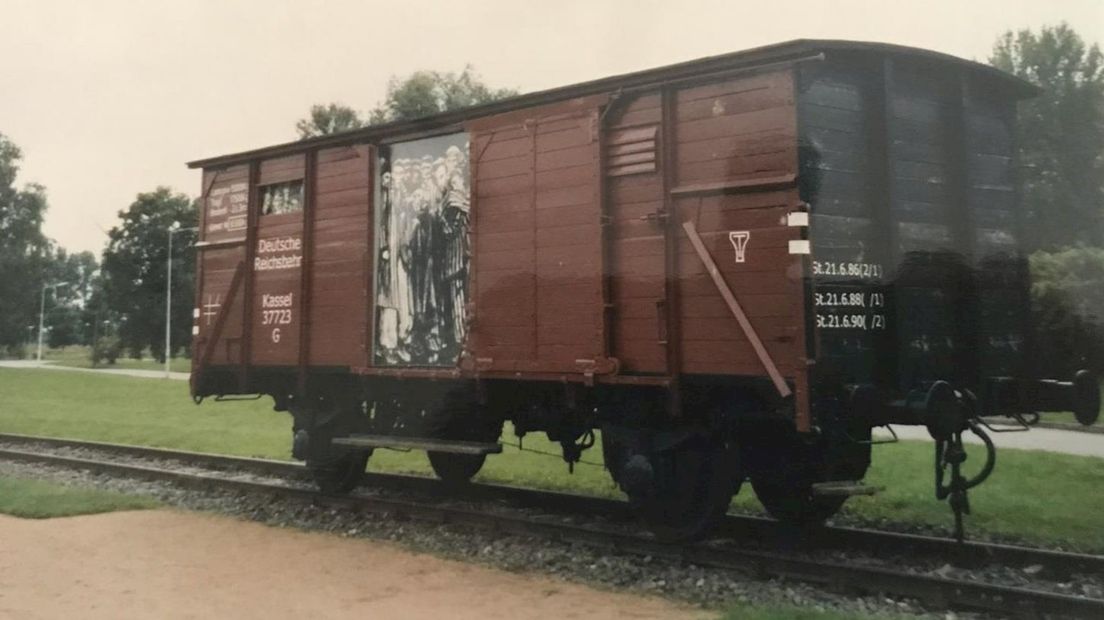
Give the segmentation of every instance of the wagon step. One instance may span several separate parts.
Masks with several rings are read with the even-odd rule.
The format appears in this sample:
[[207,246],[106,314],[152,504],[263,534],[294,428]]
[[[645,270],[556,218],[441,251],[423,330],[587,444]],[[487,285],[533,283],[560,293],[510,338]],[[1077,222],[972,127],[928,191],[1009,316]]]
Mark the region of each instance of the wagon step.
[[853,481],[846,480],[842,481],[831,481],[816,483],[812,484],[812,493],[816,496],[844,496],[873,495],[883,490],[883,487],[871,486],[866,485],[859,481]]
[[489,443],[465,441],[455,441],[431,438],[426,438],[374,435],[352,435],[333,439],[331,443],[335,445],[359,448],[390,448],[408,450],[423,450],[435,452],[475,455],[497,454],[502,452],[502,445],[498,443]]

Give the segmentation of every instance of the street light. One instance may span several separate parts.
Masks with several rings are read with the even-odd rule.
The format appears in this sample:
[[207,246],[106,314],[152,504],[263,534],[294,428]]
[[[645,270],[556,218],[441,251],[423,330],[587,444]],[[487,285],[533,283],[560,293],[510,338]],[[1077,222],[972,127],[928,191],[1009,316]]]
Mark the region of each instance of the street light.
[[55,289],[55,293],[57,287],[70,285],[72,283],[64,282],[58,282],[50,284],[45,284],[42,289],[40,301],[40,313],[38,330],[37,359],[38,363],[42,361],[43,338],[44,322],[44,310],[46,291],[48,289]]
[[178,232],[197,231],[199,227],[180,228],[180,223],[175,221],[168,228],[167,284],[166,285],[166,316],[165,339],[165,378],[170,378],[171,327],[171,297],[172,275],[172,255],[173,235]]

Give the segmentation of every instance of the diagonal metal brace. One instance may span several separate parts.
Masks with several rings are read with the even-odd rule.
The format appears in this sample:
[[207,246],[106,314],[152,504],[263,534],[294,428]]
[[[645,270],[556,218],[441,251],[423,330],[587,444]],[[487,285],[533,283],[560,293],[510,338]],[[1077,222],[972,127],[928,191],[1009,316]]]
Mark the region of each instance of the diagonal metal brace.
[[736,319],[745,335],[781,397],[785,398],[791,395],[792,391],[786,383],[777,367],[719,270],[704,244],[692,221],[686,221],[682,225],[699,258],[706,268],[716,287],[733,315]]

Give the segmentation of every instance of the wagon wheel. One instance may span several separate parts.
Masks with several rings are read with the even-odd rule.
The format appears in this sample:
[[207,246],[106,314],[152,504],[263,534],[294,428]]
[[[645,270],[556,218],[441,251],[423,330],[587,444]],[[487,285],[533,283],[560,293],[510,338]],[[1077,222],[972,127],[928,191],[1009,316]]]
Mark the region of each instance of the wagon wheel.
[[466,483],[479,472],[485,461],[487,455],[481,454],[476,455],[439,452],[432,451],[427,453],[431,466],[437,477],[448,484],[457,485]]
[[[502,421],[489,420],[487,415],[479,406],[474,394],[469,389],[458,389],[449,391],[441,406],[427,413],[427,436],[439,439],[461,441],[494,442],[501,436]],[[480,471],[486,459],[486,454],[459,454],[446,452],[426,451],[431,466],[438,478],[451,485],[465,484]]]
[[812,489],[813,480],[803,481],[781,481],[752,478],[752,486],[760,502],[769,514],[779,521],[800,526],[820,524],[836,514],[842,507],[848,497],[842,496],[813,496]]
[[614,441],[610,432],[603,429],[600,435],[603,461],[614,483],[623,488],[623,478],[622,471],[624,463],[628,456],[623,446]]
[[347,494],[358,486],[363,476],[371,451],[357,450],[342,454],[332,454],[324,457],[308,459],[307,466],[317,486],[323,493],[332,494]]
[[[702,436],[695,436],[667,450],[653,454],[647,459],[651,469],[651,480],[646,486],[627,489],[630,501],[640,518],[657,539],[667,542],[678,542],[700,539],[714,529],[726,513],[732,497],[737,492],[741,479],[737,474],[735,449],[715,439]],[[604,443],[604,454],[611,458],[611,473],[620,483],[629,473],[624,458],[628,455],[612,442]]]
[[372,450],[356,449],[332,445],[333,438],[364,430],[369,422],[359,403],[346,403],[342,405],[332,404],[322,404],[311,419],[312,427],[308,435],[306,466],[320,491],[329,494],[347,494],[357,487],[362,479]]
[[[824,441],[811,445],[805,445],[795,438],[788,438],[780,445],[767,445],[767,456],[757,455],[762,459],[751,475],[751,483],[758,499],[768,513],[777,520],[797,526],[818,525],[837,514],[849,496],[815,495],[812,488],[815,483],[831,481],[862,480],[870,463],[870,443],[857,443],[843,436],[831,442]],[[869,428],[865,433],[854,438],[860,441],[869,440]]]

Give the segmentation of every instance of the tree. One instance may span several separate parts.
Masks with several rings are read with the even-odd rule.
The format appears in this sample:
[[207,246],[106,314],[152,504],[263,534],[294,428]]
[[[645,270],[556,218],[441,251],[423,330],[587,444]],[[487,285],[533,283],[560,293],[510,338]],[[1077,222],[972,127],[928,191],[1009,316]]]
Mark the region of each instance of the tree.
[[1104,257],[1104,248],[1077,247],[1054,252],[1038,251],[1030,256],[1032,280],[1032,307],[1034,322],[1038,329],[1036,348],[1033,353],[1040,367],[1049,369],[1058,376],[1071,376],[1077,369],[1088,368],[1096,372],[1104,370]]
[[91,344],[91,335],[84,324],[83,318],[92,293],[94,279],[99,271],[95,255],[89,251],[72,254],[61,248],[55,248],[51,254],[45,273],[45,282],[65,284],[54,289],[47,299],[45,326],[47,330],[47,341],[50,347],[62,347],[74,344]]
[[417,71],[402,79],[393,76],[388,83],[386,97],[369,113],[369,124],[378,124],[386,122],[419,118],[447,111],[455,110],[490,102],[519,94],[513,89],[491,89],[483,83],[471,65],[466,65],[461,73],[428,71]]
[[0,353],[20,354],[24,345],[35,333],[27,327],[37,325],[39,295],[53,245],[44,235],[41,229],[47,206],[45,188],[36,184],[27,184],[21,190],[15,187],[21,153],[18,147],[0,133]]
[[45,317],[45,328],[47,329],[45,343],[51,348],[59,348],[81,343],[81,314],[77,307],[67,304],[59,304],[48,308]]
[[351,108],[339,103],[331,103],[324,105],[312,105],[308,118],[299,120],[296,124],[296,129],[299,134],[300,139],[304,139],[346,131],[362,127],[365,123],[360,117],[358,112]]
[[104,279],[102,271],[98,269],[90,280],[89,293],[87,300],[82,309],[81,316],[81,325],[82,333],[87,340],[88,344],[93,345],[102,337],[116,334],[119,322],[118,314],[107,305],[107,296],[104,289]]
[[[195,227],[199,208],[190,198],[163,186],[152,192],[139,194],[127,210],[118,214],[123,222],[109,231],[109,241],[102,258],[103,293],[102,302],[108,310],[117,314],[119,321],[118,334],[123,346],[135,357],[148,347],[159,361],[164,361],[163,343],[165,323],[165,296],[168,229],[175,221],[183,228]],[[194,233],[182,232],[174,235],[173,260],[172,354],[190,341],[194,284]]]
[[1088,46],[1067,24],[1044,28],[1037,34],[1029,30],[1005,33],[996,42],[990,63],[996,67],[1020,77],[1042,88],[1040,96],[1020,103],[1019,140],[1021,152],[1021,173],[1024,205],[1036,247],[1051,250],[1076,243],[1099,244],[1104,238],[1104,57],[1097,45]]

